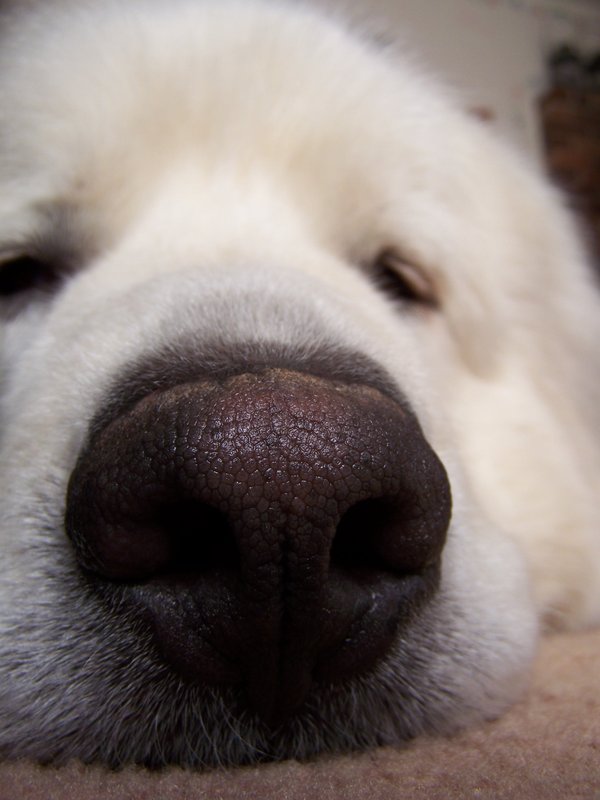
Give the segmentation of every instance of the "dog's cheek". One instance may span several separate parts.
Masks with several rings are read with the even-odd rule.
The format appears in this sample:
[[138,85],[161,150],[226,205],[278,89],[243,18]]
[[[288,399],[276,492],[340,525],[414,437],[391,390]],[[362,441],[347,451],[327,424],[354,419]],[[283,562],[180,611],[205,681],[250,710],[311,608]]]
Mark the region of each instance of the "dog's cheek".
[[48,312],[46,306],[37,304],[24,310],[17,316],[10,320],[0,323],[0,394],[1,410],[0,427],[4,425],[5,416],[10,416],[12,401],[12,395],[16,388],[14,381],[17,367],[27,355],[30,350],[39,345],[40,340],[43,336],[44,325]]

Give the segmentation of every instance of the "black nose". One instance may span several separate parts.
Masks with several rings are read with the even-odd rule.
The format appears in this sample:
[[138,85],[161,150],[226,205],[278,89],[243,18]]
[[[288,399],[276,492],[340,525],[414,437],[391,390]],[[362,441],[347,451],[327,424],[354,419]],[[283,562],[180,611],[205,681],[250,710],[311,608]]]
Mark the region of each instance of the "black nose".
[[223,380],[206,379],[150,394],[98,432],[80,457],[69,485],[66,526],[84,570],[126,586],[126,594],[151,630],[160,654],[186,679],[204,684],[226,684],[240,687],[249,705],[274,725],[301,705],[314,681],[337,682],[368,670],[387,652],[400,623],[412,614],[434,589],[450,514],[450,491],[444,468],[426,441],[412,413],[373,388],[330,381],[294,371],[270,369],[260,374],[242,374]]

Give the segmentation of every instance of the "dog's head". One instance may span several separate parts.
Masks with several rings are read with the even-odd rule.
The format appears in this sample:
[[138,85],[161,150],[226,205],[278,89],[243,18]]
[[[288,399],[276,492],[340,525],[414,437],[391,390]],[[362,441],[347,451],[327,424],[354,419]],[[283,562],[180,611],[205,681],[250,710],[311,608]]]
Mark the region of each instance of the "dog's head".
[[0,78],[0,305],[3,316],[0,616],[0,753],[61,760],[73,756],[119,762],[235,763],[394,742],[427,731],[446,731],[501,712],[520,690],[533,651],[539,617],[579,625],[598,617],[600,556],[595,530],[599,453],[589,433],[597,423],[597,306],[570,223],[549,191],[415,70],[303,9],[259,3],[136,2],[64,4],[4,18]]

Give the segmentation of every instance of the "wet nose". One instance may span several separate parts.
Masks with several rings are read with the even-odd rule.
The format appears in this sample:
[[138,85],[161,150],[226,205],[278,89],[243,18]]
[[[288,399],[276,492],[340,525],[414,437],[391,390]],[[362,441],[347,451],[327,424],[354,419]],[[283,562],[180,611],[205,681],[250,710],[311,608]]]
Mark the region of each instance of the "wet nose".
[[300,708],[314,683],[344,681],[371,669],[387,652],[399,628],[434,591],[450,515],[450,489],[444,468],[425,438],[412,412],[377,389],[280,369],[219,379],[206,378],[152,393],[97,431],[82,453],[70,480],[65,524],[83,570],[104,586],[115,583],[148,630],[160,655],[186,680],[203,685],[236,686],[251,708],[273,725]]

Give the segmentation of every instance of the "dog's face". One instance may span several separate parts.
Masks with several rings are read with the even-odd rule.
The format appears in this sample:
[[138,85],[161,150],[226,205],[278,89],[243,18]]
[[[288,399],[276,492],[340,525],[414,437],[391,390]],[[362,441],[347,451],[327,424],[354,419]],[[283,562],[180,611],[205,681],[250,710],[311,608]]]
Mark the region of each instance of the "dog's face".
[[448,731],[502,711],[522,689],[540,618],[573,626],[593,622],[600,610],[596,497],[598,488],[598,307],[569,224],[549,191],[415,72],[304,10],[248,3],[140,2],[71,4],[4,18],[0,80],[0,301],[3,314],[0,615],[0,753],[60,760],[73,756],[119,762],[237,763],[394,742],[427,731]]

